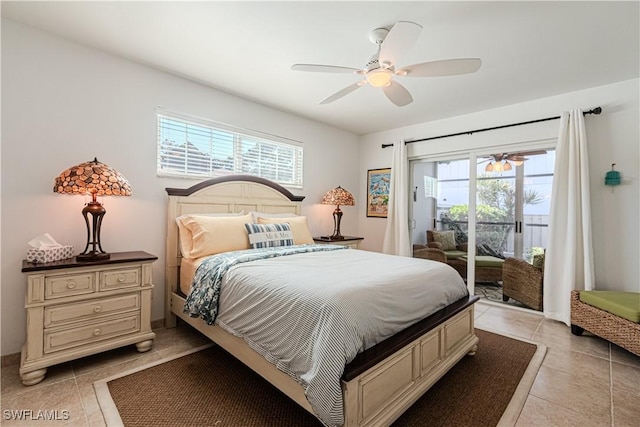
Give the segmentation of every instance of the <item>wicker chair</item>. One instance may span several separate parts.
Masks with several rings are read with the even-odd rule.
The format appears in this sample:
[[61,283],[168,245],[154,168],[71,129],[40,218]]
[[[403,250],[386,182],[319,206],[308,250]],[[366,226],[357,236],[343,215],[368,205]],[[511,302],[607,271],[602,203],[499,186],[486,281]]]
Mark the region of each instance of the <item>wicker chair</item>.
[[413,257],[418,258],[427,259],[447,263],[447,257],[444,251],[440,249],[435,248],[431,248],[423,245],[413,244]]
[[[448,259],[453,259],[463,255],[467,252],[468,248],[468,244],[466,243],[456,244],[456,249],[447,254]],[[427,230],[426,233],[427,243],[427,247],[432,248],[443,250],[442,244],[439,243],[434,240],[433,230]],[[445,255],[447,252],[445,249]]]
[[508,301],[510,297],[529,307],[538,311],[542,311],[543,307],[543,269],[530,264],[524,260],[516,258],[507,258],[503,264],[502,269],[502,283],[503,301]]

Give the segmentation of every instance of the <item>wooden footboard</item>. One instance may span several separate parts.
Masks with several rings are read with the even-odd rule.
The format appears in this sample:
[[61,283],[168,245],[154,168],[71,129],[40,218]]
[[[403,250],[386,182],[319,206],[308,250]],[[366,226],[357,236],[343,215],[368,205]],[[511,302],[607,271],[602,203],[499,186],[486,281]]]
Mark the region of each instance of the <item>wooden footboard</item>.
[[[469,297],[457,302],[380,344],[362,353],[346,367],[342,382],[344,406],[345,427],[380,425],[389,425],[419,398],[465,355],[476,353],[478,339],[474,332],[474,307],[477,297]],[[182,296],[174,293],[171,298],[171,313],[188,323],[256,372],[309,412],[315,415],[304,394],[303,388],[287,375],[279,370],[247,345],[243,339],[232,335],[215,325],[211,326],[198,318],[192,318],[182,312],[185,300]]]
[[[384,342],[370,349],[372,354],[363,353],[353,362],[347,365],[343,379],[343,393],[345,413],[345,426],[349,427],[354,426],[389,425],[395,420],[418,399],[466,354],[475,354],[478,341],[474,331],[474,304],[477,300],[476,296],[460,301],[428,318]],[[398,342],[406,341],[407,336],[415,335],[422,331],[420,336],[392,353]],[[391,353],[374,364],[374,359],[380,359],[380,353]]]

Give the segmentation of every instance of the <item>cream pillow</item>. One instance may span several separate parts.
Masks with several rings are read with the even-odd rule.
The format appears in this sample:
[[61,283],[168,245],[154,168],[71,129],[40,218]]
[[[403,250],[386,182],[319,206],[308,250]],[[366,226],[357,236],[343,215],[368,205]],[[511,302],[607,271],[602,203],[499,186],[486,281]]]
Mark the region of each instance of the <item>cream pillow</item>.
[[[244,224],[251,222],[251,214],[246,215],[217,217],[219,216],[187,215],[180,217],[179,223],[187,232],[181,234],[181,249],[184,258],[198,258],[204,256],[230,251],[247,249],[251,248]],[[191,241],[185,241],[190,234]]]
[[297,216],[293,217],[284,217],[272,218],[258,217],[258,224],[289,223],[293,235],[295,245],[315,243],[308,228],[306,216]]
[[192,251],[192,236],[191,232],[184,224],[184,220],[191,217],[236,217],[246,215],[244,211],[241,211],[237,213],[208,213],[186,214],[180,216],[175,219],[178,227],[180,252],[183,257],[189,258],[188,254]]
[[253,219],[253,223],[258,223],[258,218],[285,218],[294,217],[299,216],[293,213],[270,213],[264,212],[253,211],[249,212],[251,213]]

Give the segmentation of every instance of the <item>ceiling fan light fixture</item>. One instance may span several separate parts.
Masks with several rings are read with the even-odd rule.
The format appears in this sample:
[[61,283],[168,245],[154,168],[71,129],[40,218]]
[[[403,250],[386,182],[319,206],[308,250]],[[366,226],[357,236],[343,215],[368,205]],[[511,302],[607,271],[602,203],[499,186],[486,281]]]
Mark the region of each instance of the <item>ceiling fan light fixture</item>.
[[499,161],[495,163],[493,170],[496,172],[503,172],[504,168],[503,169],[503,165],[501,161]]
[[494,163],[490,162],[486,165],[485,170],[485,172],[492,172],[494,168],[493,164]]
[[510,171],[512,170],[512,166],[509,162],[505,160],[504,166],[503,167],[504,171]]
[[384,69],[377,69],[371,71],[366,74],[366,78],[371,86],[378,87],[385,87],[390,85],[392,78],[391,74],[388,70]]
[[524,160],[514,160],[513,162],[515,166],[522,166],[524,164]]

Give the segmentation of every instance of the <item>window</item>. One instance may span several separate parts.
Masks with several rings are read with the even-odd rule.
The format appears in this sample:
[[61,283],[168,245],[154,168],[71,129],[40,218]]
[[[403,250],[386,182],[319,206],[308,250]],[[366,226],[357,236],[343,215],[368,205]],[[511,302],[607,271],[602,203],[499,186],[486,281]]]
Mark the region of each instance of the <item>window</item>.
[[157,171],[158,175],[200,178],[237,174],[247,174],[262,177],[286,186],[301,188],[303,173],[303,148],[300,142],[253,131],[240,130],[213,122],[170,114],[158,113],[158,148]]

